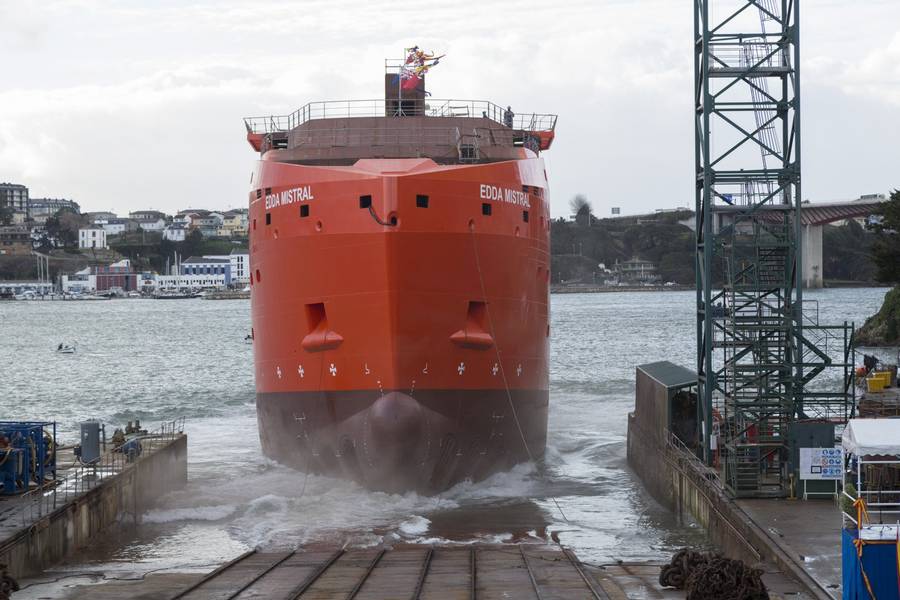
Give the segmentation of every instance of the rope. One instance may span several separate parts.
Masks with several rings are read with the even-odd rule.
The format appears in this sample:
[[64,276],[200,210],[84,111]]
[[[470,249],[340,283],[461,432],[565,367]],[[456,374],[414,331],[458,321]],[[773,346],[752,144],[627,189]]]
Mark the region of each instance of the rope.
[[[529,460],[537,465],[526,439],[512,398],[508,381],[497,341],[490,305],[487,299],[486,288],[481,267],[474,228],[470,228],[477,271],[486,312],[491,338],[495,341],[494,346],[498,364],[509,406],[518,432]],[[565,522],[569,521],[555,496],[549,495],[551,499]],[[539,471],[543,476],[543,471]]]
[[[852,541],[856,548],[860,570],[869,596],[873,600],[877,600],[864,567],[862,558],[865,541],[860,537],[858,528],[857,537]],[[852,503],[857,510],[857,524],[860,529],[863,524],[863,516],[865,519],[865,523],[869,523],[869,517],[864,498],[860,497]]]
[[686,600],[768,600],[769,596],[766,587],[761,578],[764,570],[750,567],[742,561],[725,558],[719,554],[698,552],[685,548],[675,554],[669,564],[662,566],[658,582],[664,587],[670,587],[687,591]]

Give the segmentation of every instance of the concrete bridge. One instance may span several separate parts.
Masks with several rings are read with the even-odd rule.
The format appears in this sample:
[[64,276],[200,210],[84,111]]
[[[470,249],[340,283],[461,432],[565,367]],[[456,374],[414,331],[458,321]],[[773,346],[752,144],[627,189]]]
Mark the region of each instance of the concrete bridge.
[[[821,288],[823,284],[823,227],[828,224],[849,219],[862,218],[872,215],[886,199],[883,194],[871,194],[856,200],[825,203],[803,203],[801,213],[802,235],[801,233],[802,273],[805,288]],[[716,218],[713,226],[719,228],[729,223],[734,210],[729,207],[716,207]],[[771,222],[781,222],[784,211],[779,207],[766,208],[762,218]]]

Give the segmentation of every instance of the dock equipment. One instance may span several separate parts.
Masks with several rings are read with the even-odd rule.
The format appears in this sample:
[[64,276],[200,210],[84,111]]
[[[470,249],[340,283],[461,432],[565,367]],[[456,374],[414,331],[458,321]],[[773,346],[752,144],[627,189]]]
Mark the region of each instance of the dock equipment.
[[560,599],[606,600],[610,598],[598,582],[589,575],[571,551],[552,546],[520,544],[516,545],[463,545],[445,546],[403,545],[392,548],[320,549],[274,553],[251,551],[240,556],[176,595],[172,600],[225,600],[260,598],[292,600],[312,598],[340,598],[348,600],[391,598],[408,599],[502,597],[543,600]]
[[23,493],[28,491],[31,484],[39,487],[56,478],[56,424],[52,422],[30,422],[0,421],[0,483],[2,483],[2,494],[7,495]]
[[900,421],[893,419],[853,419],[848,422],[842,437],[842,447],[848,458],[849,469],[842,469],[845,480],[842,502],[842,580],[843,598],[849,600],[876,598],[880,600],[897,600],[900,596]]
[[[800,421],[846,422],[854,402],[852,324],[820,326],[816,310],[804,311],[802,270],[801,169],[799,47],[799,0],[699,0],[694,4],[695,80],[696,256],[697,317],[698,431],[704,460],[712,465],[714,447],[724,456],[724,486],[736,497],[786,497],[796,465],[791,464],[788,442],[791,424]],[[838,390],[817,377],[827,369],[840,370]],[[714,428],[721,432],[721,440],[714,439]]]

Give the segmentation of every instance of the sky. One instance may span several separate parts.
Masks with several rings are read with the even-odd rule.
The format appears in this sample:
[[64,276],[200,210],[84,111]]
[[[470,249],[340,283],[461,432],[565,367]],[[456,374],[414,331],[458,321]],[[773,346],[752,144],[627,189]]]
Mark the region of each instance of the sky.
[[[459,0],[437,3],[406,3],[346,0],[279,2],[267,0],[219,0],[207,3],[161,0],[0,0],[0,180],[26,184],[33,197],[69,197],[86,210],[112,210],[121,214],[147,207],[172,212],[189,206],[222,209],[245,206],[255,154],[246,142],[242,117],[288,113],[310,101],[378,98],[383,95],[383,63],[413,44],[447,55],[429,74],[427,84],[434,98],[484,99],[523,112],[559,114],[554,146],[545,154],[553,216],[568,216],[571,197],[586,194],[597,216],[609,215],[612,206],[629,215],[693,204],[692,2],[676,0]],[[900,0],[802,0],[803,197],[817,202],[849,199],[870,193],[887,193],[900,184]]]

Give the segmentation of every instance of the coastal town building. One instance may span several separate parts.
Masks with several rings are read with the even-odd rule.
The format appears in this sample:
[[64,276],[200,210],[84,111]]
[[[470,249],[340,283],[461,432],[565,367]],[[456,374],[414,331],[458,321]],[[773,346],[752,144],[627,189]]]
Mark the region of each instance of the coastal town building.
[[239,209],[230,210],[223,214],[223,221],[221,227],[219,228],[218,235],[224,237],[246,237],[248,233],[248,227],[249,219],[247,210]]
[[224,261],[230,262],[230,284],[248,284],[250,275],[249,258],[249,251],[246,249],[233,249],[229,255],[204,255],[203,259],[214,259]]
[[108,235],[118,235],[130,232],[137,231],[138,227],[137,222],[131,219],[116,218],[112,219],[95,221],[96,224],[101,226],[106,231]]
[[145,218],[134,218],[133,221],[141,230],[146,231],[161,232],[166,228],[167,224],[165,218],[153,217],[149,217]]
[[48,219],[61,210],[67,210],[77,214],[81,213],[79,204],[72,200],[60,198],[29,198],[29,213],[36,225],[44,225]]
[[660,280],[656,266],[652,261],[644,260],[636,257],[626,261],[616,263],[614,270],[621,282],[650,283]]
[[182,223],[174,222],[172,224],[165,227],[162,232],[163,239],[174,242],[183,242],[186,238],[187,226]]
[[90,227],[79,229],[79,238],[78,245],[79,249],[104,249],[108,248],[107,239],[107,233],[104,228],[98,225],[91,225]]
[[117,219],[118,215],[112,212],[106,211],[95,211],[91,212],[83,213],[89,223],[94,224],[98,224],[101,222],[108,221],[111,219]]
[[224,283],[226,286],[231,284],[231,262],[229,257],[222,258],[218,257],[212,258],[192,256],[181,263],[181,275],[220,275],[224,276]]
[[17,296],[21,295],[28,296],[33,296],[48,295],[52,293],[54,286],[53,282],[46,281],[26,280],[0,280],[0,297]]
[[195,213],[185,212],[180,212],[173,217],[173,224],[179,224],[187,228],[191,228],[193,218],[197,215]]
[[196,290],[207,290],[224,289],[227,287],[224,274],[200,274],[196,275],[155,275],[142,280],[142,286],[145,291],[158,291],[162,292]]
[[31,233],[28,228],[20,225],[12,225],[10,226],[0,226],[0,255],[16,255],[29,254],[32,250]]
[[60,278],[60,283],[61,289],[64,294],[75,294],[92,293],[96,291],[96,276],[92,271],[92,267],[88,267],[70,274],[63,274]]
[[249,251],[246,249],[236,249],[231,252],[229,257],[231,264],[232,282],[240,284],[249,284],[250,278],[250,268]]
[[97,292],[118,289],[126,292],[138,289],[137,280],[139,275],[133,269],[129,259],[124,259],[117,262],[106,265],[95,266],[91,267],[91,271],[96,280],[96,288]]
[[11,224],[20,224],[25,222],[28,218],[29,196],[29,189],[24,185],[12,183],[0,183],[0,209],[7,208],[12,212],[12,216]]
[[141,210],[139,211],[133,211],[129,213],[129,218],[139,221],[142,220],[152,220],[161,219],[165,222],[168,218],[167,215],[161,211],[151,210]]

